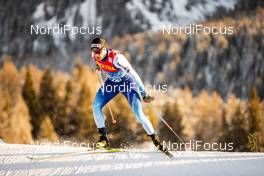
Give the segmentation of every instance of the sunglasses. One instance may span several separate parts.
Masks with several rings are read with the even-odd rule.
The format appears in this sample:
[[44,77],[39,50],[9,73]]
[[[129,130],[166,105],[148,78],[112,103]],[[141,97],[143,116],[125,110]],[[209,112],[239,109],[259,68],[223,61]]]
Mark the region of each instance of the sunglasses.
[[96,54],[101,54],[102,50],[101,48],[93,48],[91,49],[93,53],[94,52]]
[[91,44],[91,48],[92,52],[94,52],[96,54],[101,54],[103,46],[102,48],[101,44]]

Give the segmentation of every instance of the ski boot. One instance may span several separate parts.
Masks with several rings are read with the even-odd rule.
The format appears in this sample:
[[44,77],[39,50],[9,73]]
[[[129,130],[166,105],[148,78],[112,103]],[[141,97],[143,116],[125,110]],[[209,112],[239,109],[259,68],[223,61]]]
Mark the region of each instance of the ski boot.
[[109,147],[109,140],[106,133],[106,129],[104,128],[99,128],[98,131],[101,135],[100,136],[99,140],[96,144],[96,149],[108,149]]
[[106,135],[101,135],[98,142],[96,144],[96,149],[108,149],[109,147],[109,141]]
[[162,144],[158,136],[156,135],[158,134],[151,134],[153,135],[148,135],[152,140],[154,145],[156,146],[158,150],[159,150],[165,154],[169,157],[172,158],[173,156],[169,151],[167,147]]

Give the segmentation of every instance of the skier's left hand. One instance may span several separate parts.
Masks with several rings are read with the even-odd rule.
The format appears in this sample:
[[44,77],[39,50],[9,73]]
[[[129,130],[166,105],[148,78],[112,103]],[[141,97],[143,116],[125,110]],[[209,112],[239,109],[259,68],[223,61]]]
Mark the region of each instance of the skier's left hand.
[[149,103],[153,101],[155,99],[154,96],[146,95],[144,97],[143,95],[143,100],[145,103]]

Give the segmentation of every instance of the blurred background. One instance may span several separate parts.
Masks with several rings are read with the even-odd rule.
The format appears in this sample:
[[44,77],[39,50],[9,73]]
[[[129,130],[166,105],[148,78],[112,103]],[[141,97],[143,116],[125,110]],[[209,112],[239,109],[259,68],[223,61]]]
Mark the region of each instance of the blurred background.
[[[234,142],[234,151],[264,151],[264,81],[264,0],[258,0],[117,0],[113,1],[101,0],[0,0],[0,138],[7,143],[29,143],[36,140],[47,141],[66,140],[93,142],[97,140],[96,128],[92,116],[92,103],[99,80],[94,70],[94,65],[89,48],[91,39],[99,35],[93,34],[88,35],[56,34],[38,35],[30,33],[30,25],[53,26],[58,24],[74,26],[101,27],[101,34],[107,41],[109,47],[120,50],[127,58],[141,77],[145,84],[160,85],[168,85],[169,90],[165,93],[151,91],[158,101],[154,103],[155,112],[151,106],[144,105],[144,110],[154,125],[163,140],[179,141],[159,120],[156,110],[162,113],[167,121],[184,140],[202,140],[206,142]],[[118,96],[110,104],[118,123],[112,125],[107,107],[105,111],[110,138],[113,144],[118,146],[124,144],[131,146],[140,144],[147,140],[145,132],[136,121],[126,100],[122,96]],[[235,32],[231,35],[208,35],[204,34],[192,35],[168,35],[161,32],[162,25],[187,25],[190,24],[201,24],[220,27],[233,26]]]

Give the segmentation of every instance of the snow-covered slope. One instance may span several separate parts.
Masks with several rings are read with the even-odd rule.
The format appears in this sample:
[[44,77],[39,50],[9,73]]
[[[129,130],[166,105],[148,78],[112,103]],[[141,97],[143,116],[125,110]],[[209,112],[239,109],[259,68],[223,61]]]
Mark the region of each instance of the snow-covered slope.
[[[80,52],[84,62],[90,55],[86,49],[94,35],[101,35],[106,38],[109,42],[116,36],[123,36],[127,34],[134,34],[147,31],[161,29],[166,25],[184,25],[190,23],[195,23],[208,19],[208,17],[224,16],[235,10],[239,0],[146,0],[142,1],[138,0],[96,1],[97,0],[67,1],[63,0],[49,1],[42,0],[34,1],[21,0],[18,7],[14,1],[6,1],[1,4],[3,7],[0,12],[0,61],[5,59],[4,55],[11,55],[16,65],[20,67],[27,64],[33,64],[42,68],[50,64],[52,68],[67,71],[71,70],[75,63],[75,58],[79,58]],[[80,35],[80,28],[86,29],[84,33]]]
[[209,17],[217,13],[218,7],[227,10],[225,11],[233,10],[238,0],[169,0],[165,1],[159,0],[144,0],[146,1],[130,0],[126,5],[126,7],[129,11],[134,22],[146,29],[159,29],[162,25],[175,24],[179,24],[183,25],[186,24],[193,23],[204,20]]
[[90,154],[70,156],[62,158],[53,159],[38,161],[34,161],[27,159],[26,155],[33,155],[44,156],[52,154],[65,153],[76,151],[85,151],[85,148],[45,146],[15,145],[7,144],[0,144],[0,176],[15,175],[50,175],[77,176],[98,175],[111,175],[115,176],[122,175],[131,176],[140,175],[144,176],[151,175],[177,175],[184,176],[189,175],[212,176],[236,176],[249,175],[253,176],[257,175],[262,176],[264,172],[264,153],[234,153],[212,152],[174,152],[175,158],[173,159],[169,159],[161,153],[148,150],[129,150],[129,152],[106,154]]

